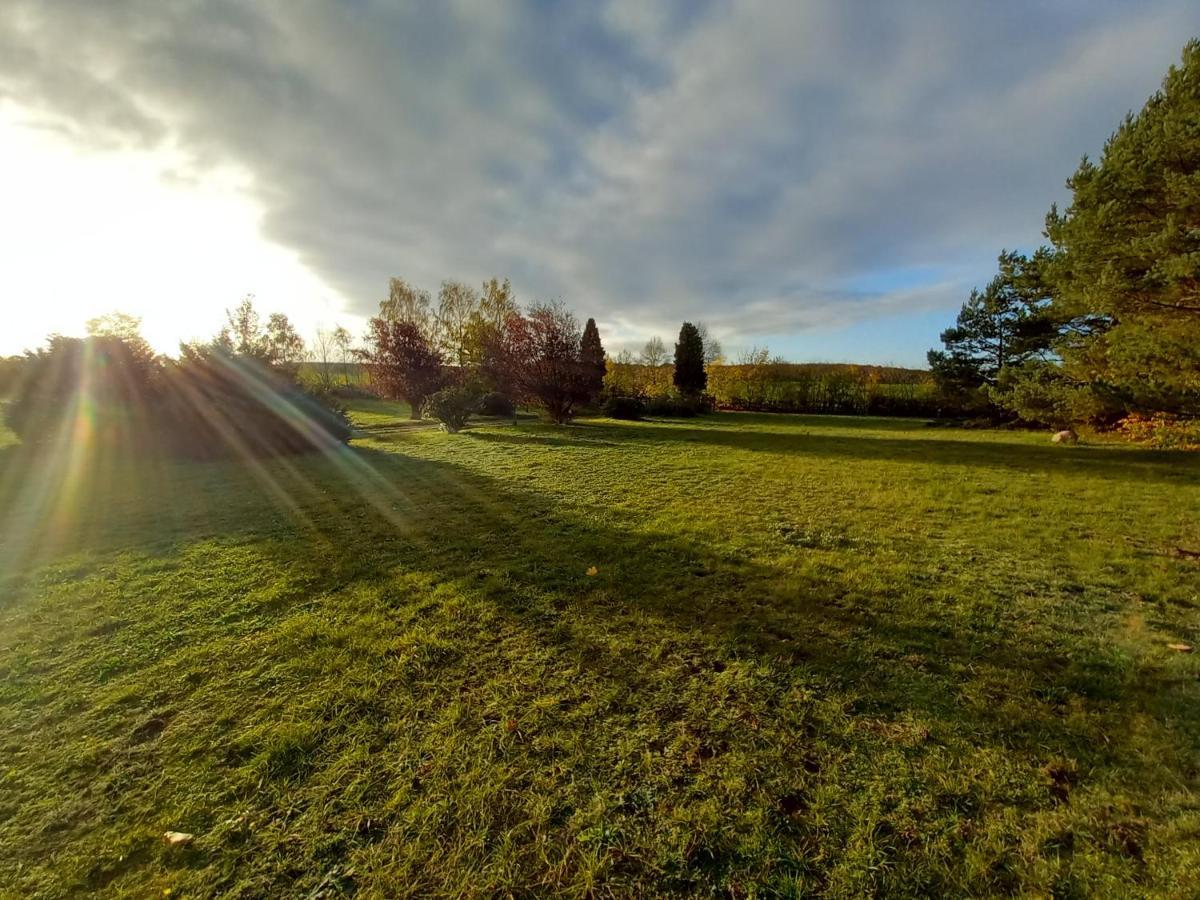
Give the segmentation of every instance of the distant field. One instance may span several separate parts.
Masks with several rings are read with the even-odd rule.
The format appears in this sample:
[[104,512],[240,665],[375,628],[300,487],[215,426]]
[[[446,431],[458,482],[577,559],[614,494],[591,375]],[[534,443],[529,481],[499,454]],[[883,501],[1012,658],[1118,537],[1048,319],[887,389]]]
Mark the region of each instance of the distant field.
[[366,385],[370,380],[365,366],[360,363],[336,363],[324,364],[316,362],[305,362],[300,365],[299,373],[302,378],[308,381],[318,381],[326,377],[335,385]]
[[[1200,896],[1200,688],[1198,656],[1168,647],[1200,641],[1200,502],[1200,460],[1116,445],[1056,447],[1044,435],[936,429],[914,420],[724,414],[687,422],[487,425],[459,435],[387,427],[407,412],[376,403],[357,406],[366,436],[338,455],[238,465],[133,462],[93,456],[51,471],[15,444],[0,449],[0,784],[0,895],[121,894],[131,896],[507,895],[628,896],[925,895]],[[166,829],[197,835],[184,850],[162,845]]]

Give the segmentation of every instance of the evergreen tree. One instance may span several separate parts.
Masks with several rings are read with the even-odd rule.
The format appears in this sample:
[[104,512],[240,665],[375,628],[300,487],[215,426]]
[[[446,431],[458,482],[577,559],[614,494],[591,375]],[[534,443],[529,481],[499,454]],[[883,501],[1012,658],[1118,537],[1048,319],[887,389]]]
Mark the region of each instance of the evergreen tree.
[[959,312],[955,326],[943,331],[941,338],[945,350],[929,350],[928,359],[933,376],[944,392],[961,394],[997,384],[1002,369],[1020,364],[1046,352],[1053,330],[1046,312],[1048,301],[1047,290],[1040,273],[1045,254],[1040,253],[1031,259],[1015,252],[1001,252],[999,259],[999,272],[983,291],[974,290]]
[[707,385],[707,376],[704,366],[704,345],[699,331],[696,326],[689,322],[683,322],[675,347],[674,368],[674,383],[681,393],[687,396],[694,396],[703,392]]
[[1129,115],[1105,145],[1099,164],[1085,158],[1068,182],[1073,198],[1064,213],[1053,207],[1047,218],[1046,233],[1056,251],[1046,273],[1055,293],[1054,310],[1062,325],[1057,348],[1069,374],[1120,400],[1128,409],[1200,415],[1200,229],[1200,41],[1193,40],[1184,47],[1181,64],[1170,69],[1161,88],[1136,116]]
[[589,318],[586,323],[581,341],[580,360],[584,373],[589,402],[593,402],[599,395],[603,388],[606,371],[605,354],[594,318]]

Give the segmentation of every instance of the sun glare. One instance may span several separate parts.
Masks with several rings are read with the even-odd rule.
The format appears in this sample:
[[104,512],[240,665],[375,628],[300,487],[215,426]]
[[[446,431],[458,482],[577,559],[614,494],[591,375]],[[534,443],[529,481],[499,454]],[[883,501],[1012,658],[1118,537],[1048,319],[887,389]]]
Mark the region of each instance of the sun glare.
[[0,246],[4,247],[6,329],[0,335],[0,356],[40,345],[48,333],[81,334],[88,319],[117,309],[143,318],[143,334],[158,351],[174,352],[181,339],[210,338],[221,325],[224,309],[253,292],[265,308],[284,307],[302,333],[344,317],[342,300],[292,252],[264,238],[260,228],[261,212],[251,196],[251,177],[231,166],[201,172],[173,150],[84,150],[53,128],[37,123],[16,107],[0,105],[0,194],[4,199],[0,225]]

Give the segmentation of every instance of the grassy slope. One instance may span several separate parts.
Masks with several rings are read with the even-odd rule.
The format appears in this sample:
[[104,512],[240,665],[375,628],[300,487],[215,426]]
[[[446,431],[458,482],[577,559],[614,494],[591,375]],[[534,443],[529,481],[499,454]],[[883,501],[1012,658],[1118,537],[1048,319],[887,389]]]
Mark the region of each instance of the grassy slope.
[[[1114,447],[1053,448],[1043,436],[932,430],[908,421],[724,415],[698,422],[490,426],[459,435],[380,430],[338,458],[273,461],[257,471],[227,464],[149,466],[95,461],[71,486],[73,508],[37,517],[8,485],[0,625],[0,893],[258,894],[359,891],[368,896],[561,891],[570,894],[825,892],[830,895],[1031,891],[1186,896],[1200,894],[1200,686],[1196,656],[1167,650],[1168,641],[1200,639],[1200,564],[1168,551],[1200,545],[1200,469],[1195,458]],[[167,850],[158,838],[166,828],[197,833],[191,849]],[[14,446],[0,452],[0,476],[11,476],[22,460]]]

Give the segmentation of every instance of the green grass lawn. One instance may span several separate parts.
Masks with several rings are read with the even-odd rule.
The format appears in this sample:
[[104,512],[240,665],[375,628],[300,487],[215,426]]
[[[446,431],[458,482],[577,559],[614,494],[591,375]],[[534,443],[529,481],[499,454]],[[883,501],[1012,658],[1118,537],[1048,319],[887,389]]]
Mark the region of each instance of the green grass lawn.
[[353,422],[359,429],[386,428],[407,424],[412,421],[410,404],[402,402],[368,399],[360,399],[346,402]]
[[[1200,643],[1200,561],[1179,550],[1200,550],[1200,460],[1112,445],[1053,447],[1045,435],[934,429],[912,421],[724,414],[688,422],[487,425],[459,435],[385,428],[386,408],[371,407],[366,436],[338,455],[237,464],[111,460],[101,453],[61,462],[12,444],[0,452],[0,895],[99,893],[139,896],[382,896],[913,895],[1200,896],[1200,659],[1167,645]],[[190,847],[165,847],[164,830],[195,833]]]

